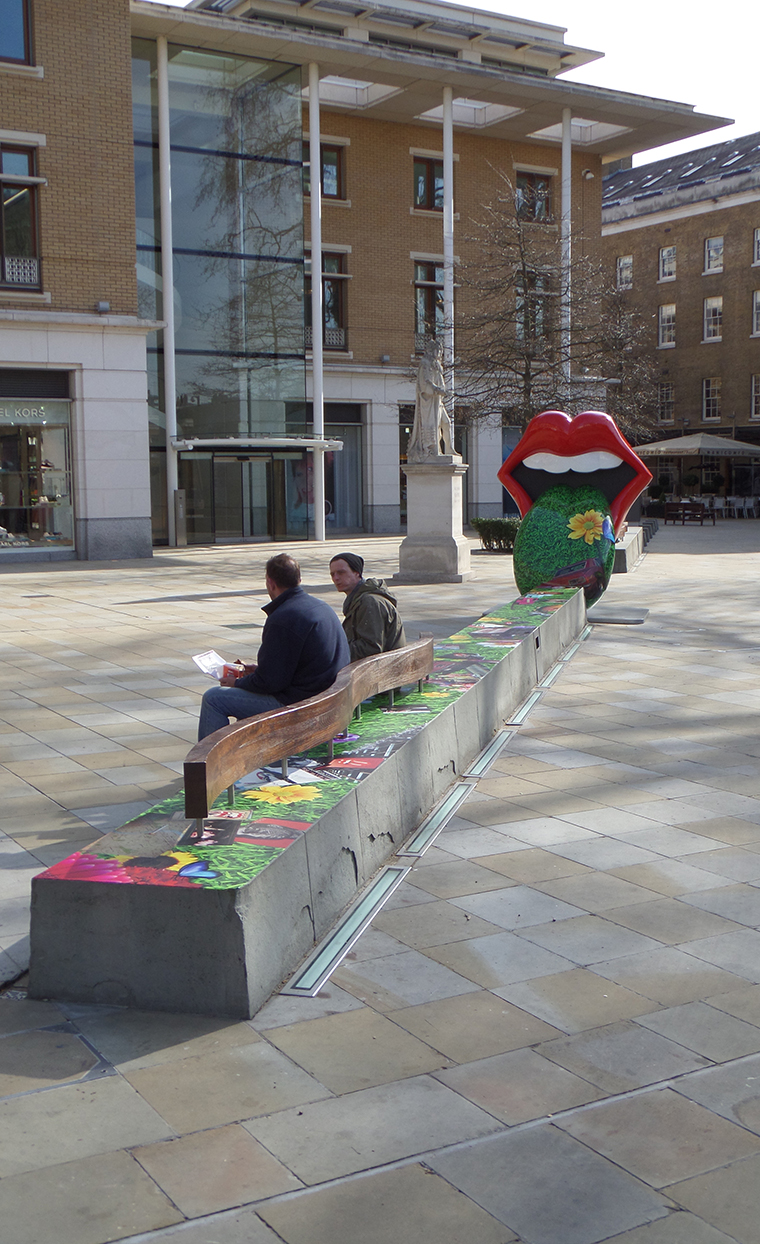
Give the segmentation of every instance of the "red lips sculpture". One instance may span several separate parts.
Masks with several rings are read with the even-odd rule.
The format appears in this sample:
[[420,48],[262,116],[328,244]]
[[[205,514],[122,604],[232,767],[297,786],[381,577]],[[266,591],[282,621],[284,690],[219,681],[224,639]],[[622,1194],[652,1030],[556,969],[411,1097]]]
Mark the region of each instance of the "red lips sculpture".
[[[616,536],[631,505],[652,479],[652,475],[622,435],[611,417],[605,413],[587,410],[573,418],[560,411],[546,411],[531,420],[518,444],[498,471],[499,480],[516,502],[523,518],[541,493],[531,495],[526,486],[525,469],[517,480],[513,474],[529,458],[539,455],[548,455],[555,458],[577,459],[582,455],[600,453],[616,458],[631,470],[619,472],[621,487],[609,497],[610,513]],[[584,478],[573,471],[574,478],[579,482]],[[554,482],[561,482],[559,474]]]

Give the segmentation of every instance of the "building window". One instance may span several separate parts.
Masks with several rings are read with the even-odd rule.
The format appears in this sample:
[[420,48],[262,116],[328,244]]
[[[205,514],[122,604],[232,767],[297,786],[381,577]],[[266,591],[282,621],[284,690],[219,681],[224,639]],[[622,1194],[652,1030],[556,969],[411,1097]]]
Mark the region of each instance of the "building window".
[[753,264],[757,264],[760,265],[760,228],[756,228],[754,231],[753,240]]
[[721,411],[721,377],[705,378],[702,383],[702,416],[704,421],[714,421],[720,419]]
[[721,236],[719,237],[706,238],[704,244],[704,273],[723,271],[724,238]]
[[443,161],[431,158],[414,157],[414,208],[425,210],[442,211],[444,194],[443,179]]
[[[323,252],[322,257],[323,325],[323,345],[326,350],[347,351],[346,287],[348,279],[346,271],[346,255],[342,253]],[[306,346],[310,348],[312,341],[311,283],[311,259],[307,257],[305,265],[305,282],[304,286],[305,304]]]
[[0,187],[2,191],[2,235],[1,239],[2,259],[1,284],[24,288],[40,288],[40,267],[38,250],[37,203],[39,179],[35,175],[36,150],[2,144],[0,148]]
[[752,314],[752,334],[756,336],[760,335],[760,290],[753,291]]
[[[345,199],[345,148],[342,144],[320,144],[321,168],[321,190],[324,198],[341,200]],[[306,195],[310,194],[310,150],[308,142],[303,142],[303,191]]]
[[752,419],[760,419],[760,373],[752,374],[751,383],[751,407],[750,414]]
[[675,486],[675,482],[677,473],[676,460],[669,457],[659,457],[659,468],[657,482],[665,488],[666,493],[673,493]]
[[523,172],[518,172],[516,178],[516,205],[518,217],[522,220],[537,222],[549,222],[553,219],[552,212],[551,178],[547,175]]
[[424,349],[427,337],[440,337],[443,329],[445,312],[443,290],[444,269],[441,263],[433,262],[415,262],[414,269],[415,310],[415,349],[419,352]]
[[716,477],[720,476],[720,458],[706,456],[701,458],[702,478],[702,488],[704,492],[717,492],[721,485]]
[[625,256],[618,256],[616,260],[616,286],[618,290],[629,289],[633,286],[633,255],[627,255]]
[[665,247],[659,249],[659,281],[673,280],[676,276],[676,246],[673,245]]
[[661,424],[674,422],[675,404],[675,385],[671,382],[661,382],[658,386],[658,420]]
[[703,308],[703,341],[722,340],[722,322],[723,300],[722,296],[717,296],[704,299]]
[[658,307],[658,347],[662,348],[675,346],[676,308],[676,304],[665,304]]
[[552,277],[548,273],[535,272],[527,274],[525,281],[519,281],[517,287],[515,333],[518,342],[535,345],[540,351],[548,336],[550,327],[551,300],[554,296]]
[[29,0],[0,0],[0,60],[31,64],[31,40]]

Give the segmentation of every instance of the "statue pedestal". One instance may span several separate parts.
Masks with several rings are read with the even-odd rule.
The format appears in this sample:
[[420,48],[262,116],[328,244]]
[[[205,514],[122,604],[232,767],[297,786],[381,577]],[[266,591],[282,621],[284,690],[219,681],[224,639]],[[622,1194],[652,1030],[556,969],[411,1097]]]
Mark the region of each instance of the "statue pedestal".
[[399,570],[391,581],[397,583],[427,583],[462,582],[472,576],[469,545],[462,532],[462,480],[468,468],[458,455],[441,455],[429,461],[410,462],[403,469],[407,479],[407,499],[408,533],[399,549]]

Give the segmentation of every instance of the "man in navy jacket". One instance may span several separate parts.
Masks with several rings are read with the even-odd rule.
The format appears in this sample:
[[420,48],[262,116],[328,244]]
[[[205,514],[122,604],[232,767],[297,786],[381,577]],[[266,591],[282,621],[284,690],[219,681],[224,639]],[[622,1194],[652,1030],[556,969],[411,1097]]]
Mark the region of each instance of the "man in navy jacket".
[[243,677],[223,677],[220,687],[210,688],[203,696],[198,731],[199,740],[229,724],[229,718],[242,719],[308,698],[326,689],[334,682],[339,670],[350,663],[350,652],[341,623],[333,610],[325,603],[306,593],[300,585],[300,566],[289,554],[280,554],[269,559],[266,565],[266,586],[271,602],[262,608],[267,615],[256,665],[246,665]]

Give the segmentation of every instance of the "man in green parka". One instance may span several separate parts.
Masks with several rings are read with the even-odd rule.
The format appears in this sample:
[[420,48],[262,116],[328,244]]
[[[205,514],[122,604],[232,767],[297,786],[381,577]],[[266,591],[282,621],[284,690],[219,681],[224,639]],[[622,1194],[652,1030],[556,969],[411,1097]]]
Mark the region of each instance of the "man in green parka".
[[343,628],[349,644],[352,662],[368,656],[406,646],[404,629],[396,607],[396,599],[387,591],[381,579],[363,579],[364,560],[358,555],[348,552],[337,555],[330,560],[330,576],[338,591],[345,593]]

